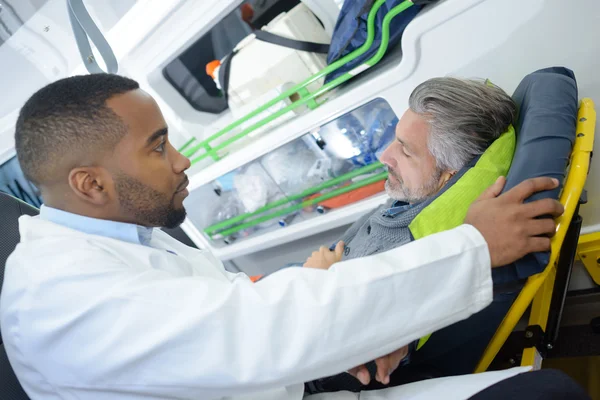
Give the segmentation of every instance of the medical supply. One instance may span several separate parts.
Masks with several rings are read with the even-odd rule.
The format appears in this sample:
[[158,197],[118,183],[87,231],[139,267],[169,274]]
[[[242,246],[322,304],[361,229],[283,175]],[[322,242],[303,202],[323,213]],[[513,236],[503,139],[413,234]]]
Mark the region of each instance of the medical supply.
[[215,188],[217,188],[221,191],[229,191],[233,190],[234,186],[234,178],[236,174],[235,172],[231,172],[221,176],[214,181]]
[[296,217],[297,213],[293,213],[286,216],[278,221],[279,225],[279,226],[284,227],[288,226],[294,219]]
[[239,198],[242,210],[230,219],[203,226],[207,235],[214,239],[231,234],[245,237],[259,235],[275,224],[285,227],[292,221],[285,219],[290,215],[319,213],[349,205],[383,192],[386,175],[382,164],[377,161],[377,154],[384,150],[394,137],[394,133],[398,118],[384,99],[376,99],[324,125],[264,155],[251,164],[217,179],[214,184],[221,190],[233,190]]
[[[235,190],[223,190],[216,194],[219,196],[213,201],[212,208],[206,215],[207,226],[226,221],[239,215],[244,212],[244,205],[240,198],[239,193]],[[239,239],[250,235],[258,229],[258,227],[252,227],[227,235],[215,234],[211,239],[218,242],[221,242],[226,245],[229,245],[235,242]]]
[[287,144],[263,156],[260,161],[266,172],[272,177],[274,181],[285,194],[292,195],[328,180],[331,176],[330,170],[331,162],[327,155],[316,146],[311,146],[315,142],[312,137],[305,135],[305,136]]
[[237,173],[233,179],[233,185],[242,204],[245,212],[254,212],[266,204],[272,198],[276,195],[279,189],[268,174],[265,171],[259,163],[252,163],[242,171]]
[[219,222],[232,218],[239,214],[242,208],[242,206],[236,193],[232,192],[225,192],[220,195],[219,202],[215,206],[213,212],[214,218],[212,222],[213,224]]
[[376,161],[380,155],[394,138],[396,125],[398,120],[394,112],[384,100],[377,99],[356,110],[343,116],[321,128],[320,133],[327,145],[326,152],[337,158],[345,159],[357,166],[368,165]]

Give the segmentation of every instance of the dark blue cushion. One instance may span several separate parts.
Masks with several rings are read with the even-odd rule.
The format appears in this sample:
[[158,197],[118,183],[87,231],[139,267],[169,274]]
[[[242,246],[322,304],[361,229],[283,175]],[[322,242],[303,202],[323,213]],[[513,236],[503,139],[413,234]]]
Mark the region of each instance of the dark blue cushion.
[[[505,191],[509,190],[524,180],[535,177],[548,176],[556,178],[562,183],[566,174],[566,169],[576,134],[576,122],[578,107],[578,95],[575,77],[571,70],[561,67],[554,67],[537,71],[525,77],[516,90],[513,97],[519,112],[516,126],[517,142],[515,154],[507,179]],[[549,253],[537,253],[529,255],[510,266],[494,270],[494,283],[500,283],[523,279],[542,271],[549,261]],[[554,190],[539,193],[529,198],[527,202],[543,198],[559,199],[560,187]]]

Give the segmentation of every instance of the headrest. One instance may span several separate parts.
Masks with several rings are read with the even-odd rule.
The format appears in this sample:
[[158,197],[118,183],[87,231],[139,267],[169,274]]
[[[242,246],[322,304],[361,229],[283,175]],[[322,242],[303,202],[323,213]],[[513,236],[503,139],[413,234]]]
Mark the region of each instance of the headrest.
[[[524,180],[535,177],[548,176],[556,178],[562,183],[566,175],[566,171],[576,134],[576,121],[578,109],[578,94],[575,76],[571,70],[561,67],[554,67],[539,70],[525,77],[514,92],[513,98],[518,108],[518,120],[515,127],[517,136],[517,146],[504,191],[509,190]],[[523,279],[542,271],[549,261],[549,253],[536,253],[525,257],[516,263],[516,275],[511,278]],[[528,202],[543,198],[559,199],[560,187],[554,190],[539,193],[526,200]]]

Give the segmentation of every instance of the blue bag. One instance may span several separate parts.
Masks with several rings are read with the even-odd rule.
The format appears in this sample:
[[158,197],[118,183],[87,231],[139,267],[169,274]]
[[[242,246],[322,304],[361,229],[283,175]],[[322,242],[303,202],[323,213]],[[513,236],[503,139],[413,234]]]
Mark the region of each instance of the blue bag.
[[[334,30],[326,63],[331,64],[360,47],[367,40],[367,21],[369,12],[376,0],[346,0],[343,5]],[[404,0],[386,0],[376,14],[375,23],[375,36],[373,44],[367,52],[331,73],[326,78],[326,83],[340,76],[365,62],[375,55],[381,43],[381,33],[383,20],[388,11],[400,4]],[[425,4],[433,2],[432,0],[413,0],[414,5],[410,7],[391,20],[390,27],[390,34],[388,51],[400,42],[403,33],[407,25],[418,13]]]

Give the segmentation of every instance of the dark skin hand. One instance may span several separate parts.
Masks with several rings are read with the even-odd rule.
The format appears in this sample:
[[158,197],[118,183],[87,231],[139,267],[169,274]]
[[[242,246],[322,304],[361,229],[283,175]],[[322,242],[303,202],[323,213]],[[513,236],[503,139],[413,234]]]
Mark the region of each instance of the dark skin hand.
[[506,181],[502,176],[498,181],[484,192],[470,207],[464,222],[473,226],[481,233],[488,245],[492,267],[499,267],[510,264],[530,253],[550,250],[551,238],[554,234],[556,229],[555,220],[548,218],[538,218],[549,215],[555,218],[563,214],[564,208],[558,201],[551,199],[544,199],[524,204],[525,199],[538,192],[555,189],[559,184],[556,179],[544,177],[526,180],[500,196]]

